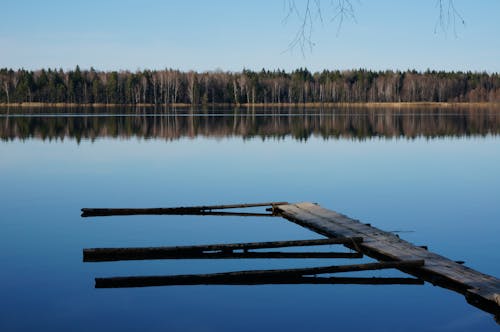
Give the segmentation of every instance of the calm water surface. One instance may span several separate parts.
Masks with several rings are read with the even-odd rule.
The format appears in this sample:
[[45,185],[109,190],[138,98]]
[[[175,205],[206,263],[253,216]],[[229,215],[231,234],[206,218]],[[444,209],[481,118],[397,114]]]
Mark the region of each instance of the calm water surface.
[[[81,219],[81,207],[149,207],[269,201],[311,201],[398,234],[404,238],[491,275],[500,277],[500,198],[500,112],[492,110],[361,110],[296,111],[267,110],[154,113],[150,111],[101,113],[86,111],[58,117],[49,111],[12,111],[0,113],[0,294],[0,330],[5,331],[98,331],[170,330],[175,331],[335,330],[404,331],[496,331],[500,329],[491,316],[467,304],[463,296],[434,286],[275,285],[271,286],[185,286],[126,289],[94,289],[94,277],[204,273],[254,269],[315,266],[354,263],[346,260],[209,260],[82,263],[82,248],[183,245],[320,238],[316,234],[279,218],[254,218],[178,216],[142,216]],[[366,276],[401,276],[398,271],[369,272]]]

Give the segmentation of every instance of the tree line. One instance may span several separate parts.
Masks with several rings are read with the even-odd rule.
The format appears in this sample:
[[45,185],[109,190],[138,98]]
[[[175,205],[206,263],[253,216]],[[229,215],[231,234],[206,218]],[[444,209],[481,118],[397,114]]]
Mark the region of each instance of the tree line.
[[34,71],[22,69],[16,70],[6,68],[0,69],[0,103],[21,103],[26,102],[51,103],[98,104],[128,104],[132,105],[145,104],[162,105],[185,104],[197,105],[222,104],[277,104],[322,103],[385,102],[500,102],[500,75],[496,73],[431,71],[419,72],[414,70],[402,71],[374,71],[362,69],[352,70],[326,70],[313,73],[303,67],[290,72],[282,70],[268,70],[254,71],[245,69],[240,72],[213,71],[200,73],[192,71],[185,72],[172,69],[159,70],[125,71],[98,71],[93,68],[82,70],[78,65],[74,70],[44,69]]

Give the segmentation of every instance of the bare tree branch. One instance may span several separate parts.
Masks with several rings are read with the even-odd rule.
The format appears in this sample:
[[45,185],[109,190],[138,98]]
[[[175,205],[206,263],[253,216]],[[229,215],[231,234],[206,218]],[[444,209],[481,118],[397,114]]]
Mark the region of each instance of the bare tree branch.
[[435,27],[435,32],[436,34],[439,27],[443,32],[447,32],[451,27],[455,36],[457,35],[457,26],[461,25],[465,26],[465,20],[455,6],[454,0],[437,0],[436,6],[439,8],[439,15]]
[[[353,5],[350,0],[338,0],[337,4],[334,11],[334,15],[331,20],[332,21],[338,20],[337,35],[339,34],[340,30],[345,19],[351,19],[355,22],[356,22],[354,6]],[[333,5],[333,0],[332,3]]]
[[[304,55],[307,50],[311,51],[314,45],[312,38],[314,27],[316,21],[323,23],[323,8],[321,0],[306,0],[304,6],[304,7],[299,8],[294,0],[284,0],[286,15],[284,20],[285,24],[294,12],[300,20],[300,24],[294,37],[289,44],[287,50],[292,50],[298,47],[303,55]],[[332,14],[329,22],[338,21],[337,35],[346,19],[351,19],[355,21],[355,11],[351,0],[330,0],[329,4]]]
[[[286,14],[283,22],[287,23],[292,16],[296,16],[300,23],[297,30],[286,51],[291,51],[298,48],[304,56],[307,51],[312,51],[315,44],[312,39],[315,23],[318,21],[323,24],[323,12],[328,13],[329,21],[338,23],[336,35],[338,35],[345,21],[350,20],[356,22],[355,7],[352,0],[328,0],[328,6],[323,6],[323,0],[302,0],[298,6],[295,0],[284,0],[284,9]],[[454,0],[436,0],[436,5],[439,14],[435,26],[435,34],[439,29],[445,32],[452,28],[454,34],[457,35],[457,27],[461,25],[465,25],[465,20],[457,9]]]

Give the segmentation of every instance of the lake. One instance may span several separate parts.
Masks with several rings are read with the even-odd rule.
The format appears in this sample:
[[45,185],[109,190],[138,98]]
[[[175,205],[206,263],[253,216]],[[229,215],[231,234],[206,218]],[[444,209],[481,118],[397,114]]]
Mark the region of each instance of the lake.
[[[172,260],[82,263],[83,248],[159,246],[309,239],[321,237],[281,218],[192,216],[143,216],[80,218],[81,207],[159,207],[275,201],[310,201],[397,234],[402,238],[491,275],[500,277],[500,197],[500,111],[496,109],[437,108],[405,109],[364,108],[304,109],[227,109],[158,111],[145,109],[68,109],[63,116],[53,109],[1,110],[0,115],[0,266],[0,331],[84,331],[95,330],[118,331],[157,330],[182,331],[323,331],[327,330],[412,331],[498,331],[493,316],[467,304],[462,295],[431,285],[272,285],[250,286],[179,286],[115,289],[94,289],[94,278],[110,276],[183,274],[347,264],[352,263],[352,259]],[[402,276],[398,271],[376,271],[352,276]]]

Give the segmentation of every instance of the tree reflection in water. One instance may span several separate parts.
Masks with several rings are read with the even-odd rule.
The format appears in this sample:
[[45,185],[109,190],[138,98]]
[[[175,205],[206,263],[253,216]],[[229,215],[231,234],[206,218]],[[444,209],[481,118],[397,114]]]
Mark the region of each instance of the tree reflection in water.
[[312,136],[328,139],[343,138],[361,140],[376,138],[402,138],[411,139],[419,137],[429,138],[498,135],[500,131],[500,111],[485,108],[475,109],[461,108],[457,109],[447,108],[400,109],[362,108],[319,109],[315,108],[301,110],[296,108],[287,110],[279,109],[261,109],[257,110],[237,109],[225,111],[179,111],[157,112],[146,109],[116,113],[105,113],[97,111],[56,115],[39,112],[24,112],[23,116],[13,112],[0,114],[0,138],[5,141],[16,139],[23,140],[33,138],[45,140],[60,140],[64,139],[91,140],[99,138],[116,137],[128,139],[133,137],[172,140],[188,137],[200,136],[218,138],[232,137],[272,139],[291,137],[297,140],[306,140]]

